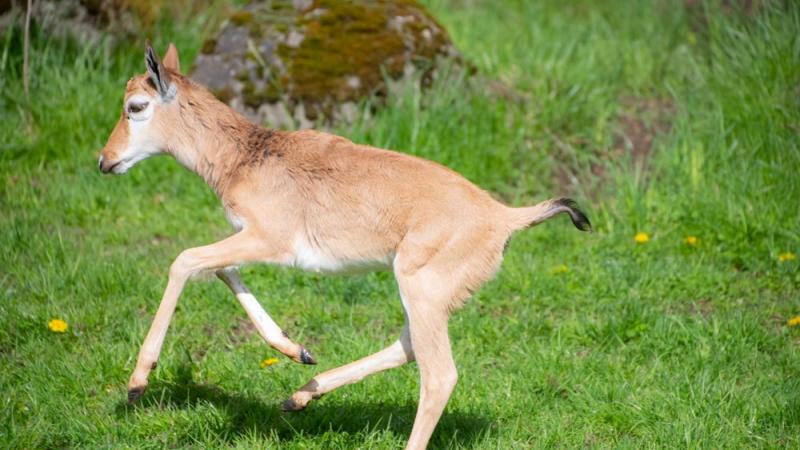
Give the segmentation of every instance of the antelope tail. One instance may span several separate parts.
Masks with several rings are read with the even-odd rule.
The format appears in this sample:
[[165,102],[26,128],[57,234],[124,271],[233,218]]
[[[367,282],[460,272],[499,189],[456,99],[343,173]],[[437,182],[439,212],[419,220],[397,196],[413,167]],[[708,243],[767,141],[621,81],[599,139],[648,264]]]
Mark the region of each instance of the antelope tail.
[[575,227],[582,231],[591,231],[591,225],[588,218],[579,208],[577,204],[574,200],[567,198],[559,198],[544,201],[531,207],[511,208],[511,225],[514,230],[532,227],[560,213],[568,213]]

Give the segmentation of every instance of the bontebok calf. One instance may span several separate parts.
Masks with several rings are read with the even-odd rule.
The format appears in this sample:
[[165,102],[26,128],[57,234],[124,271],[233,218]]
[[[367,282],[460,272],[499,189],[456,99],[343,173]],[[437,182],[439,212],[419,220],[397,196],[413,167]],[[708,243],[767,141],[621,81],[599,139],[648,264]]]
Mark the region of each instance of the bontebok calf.
[[171,44],[162,62],[148,43],[145,56],[146,72],[128,81],[121,116],[98,160],[101,172],[123,174],[143,158],[166,153],[203,178],[216,192],[235,233],[219,242],[182,251],[170,267],[167,286],[127,387],[131,403],[142,394],[158,358],[175,306],[188,278],[202,271],[212,271],[231,289],[267,343],[296,362],[315,365],[315,359],[306,348],[289,338],[266,312],[240,278],[236,267],[249,263],[279,264],[320,272],[353,272],[378,269],[394,271],[406,320],[400,338],[385,349],[344,366],[317,375],[282,404],[285,411],[298,411],[323,394],[372,374],[416,360],[421,375],[419,404],[407,448],[424,449],[458,380],[447,331],[448,316],[499,269],[506,243],[515,231],[530,227],[561,213],[567,213],[576,227],[588,231],[591,224],[571,199],[552,199],[530,207],[514,208],[502,204],[458,174],[434,162],[396,152],[355,144],[344,138],[316,131],[289,132],[265,129],[248,121],[180,72],[177,49]]

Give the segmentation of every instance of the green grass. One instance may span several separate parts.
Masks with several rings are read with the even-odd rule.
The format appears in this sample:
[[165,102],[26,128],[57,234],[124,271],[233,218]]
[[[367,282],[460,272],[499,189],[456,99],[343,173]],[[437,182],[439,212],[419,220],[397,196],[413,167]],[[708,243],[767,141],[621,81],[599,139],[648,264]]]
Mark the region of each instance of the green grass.
[[[451,32],[456,44],[484,73],[513,87],[524,100],[517,103],[461,80],[440,83],[424,94],[409,88],[371,119],[337,131],[356,141],[407,151],[444,163],[509,202],[520,206],[563,193],[577,197],[596,226],[593,234],[577,233],[564,217],[515,236],[499,275],[452,317],[450,331],[461,379],[432,440],[432,448],[651,448],[800,447],[800,329],[786,326],[787,319],[800,313],[800,260],[778,262],[779,253],[800,253],[800,8],[790,2],[741,16],[709,1],[688,13],[681,2],[576,1],[514,2],[429,0],[429,7]],[[418,386],[416,366],[409,365],[337,390],[298,414],[279,414],[277,405],[314,374],[376,351],[396,338],[403,322],[394,282],[387,272],[352,278],[328,278],[274,267],[248,267],[243,276],[273,317],[315,353],[319,367],[299,366],[286,360],[262,370],[259,361],[276,355],[246,325],[245,314],[221,282],[191,282],[183,295],[147,393],[136,407],[125,405],[125,384],[165,283],[170,261],[184,248],[212,242],[230,233],[213,192],[167,157],[145,161],[124,177],[101,177],[95,159],[117,117],[125,80],[143,70],[141,42],[112,51],[59,43],[34,31],[30,104],[22,94],[20,30],[11,29],[0,44],[0,448],[159,448],[168,447],[309,448],[400,448],[406,440],[414,417]],[[201,44],[202,16],[187,24],[162,27],[154,42],[177,41],[186,68]],[[653,139],[645,161],[630,156],[636,134],[632,120]],[[70,324],[66,334],[48,332],[46,323],[57,316]],[[639,231],[650,233],[650,242],[637,245],[632,238]],[[690,234],[701,240],[694,248],[682,242]]]

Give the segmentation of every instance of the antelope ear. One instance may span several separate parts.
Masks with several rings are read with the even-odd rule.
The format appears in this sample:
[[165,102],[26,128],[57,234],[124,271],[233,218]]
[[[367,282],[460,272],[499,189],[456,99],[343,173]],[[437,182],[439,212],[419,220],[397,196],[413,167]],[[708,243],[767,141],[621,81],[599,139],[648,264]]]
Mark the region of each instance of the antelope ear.
[[166,69],[152,47],[148,40],[146,44],[145,61],[148,74],[157,91],[164,101],[169,101],[175,96],[176,90],[175,86],[170,77]]
[[171,42],[163,59],[163,64],[166,68],[175,72],[180,73],[180,66],[177,47]]

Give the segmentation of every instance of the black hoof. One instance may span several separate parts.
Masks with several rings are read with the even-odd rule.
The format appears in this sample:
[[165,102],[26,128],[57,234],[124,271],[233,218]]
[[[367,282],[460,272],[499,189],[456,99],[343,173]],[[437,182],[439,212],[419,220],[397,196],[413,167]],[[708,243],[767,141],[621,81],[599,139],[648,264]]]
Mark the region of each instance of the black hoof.
[[144,387],[137,387],[128,390],[127,398],[128,400],[128,404],[132,404],[136,402],[141,396],[143,393],[145,389]]
[[303,364],[312,365],[316,365],[317,363],[316,361],[310,353],[306,348],[302,348],[300,354],[300,359]]
[[293,412],[302,411],[305,407],[298,404],[291,398],[283,402],[280,409],[284,412]]

